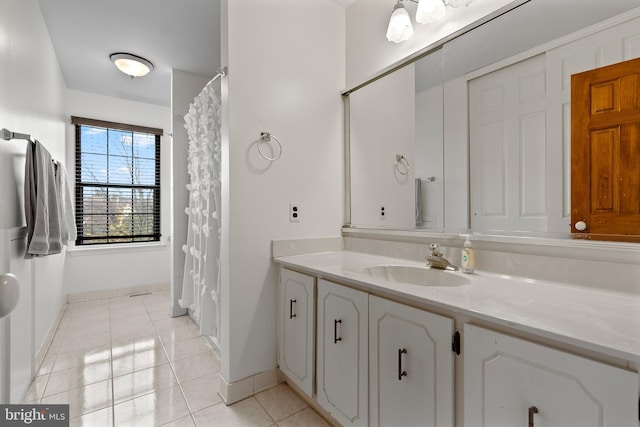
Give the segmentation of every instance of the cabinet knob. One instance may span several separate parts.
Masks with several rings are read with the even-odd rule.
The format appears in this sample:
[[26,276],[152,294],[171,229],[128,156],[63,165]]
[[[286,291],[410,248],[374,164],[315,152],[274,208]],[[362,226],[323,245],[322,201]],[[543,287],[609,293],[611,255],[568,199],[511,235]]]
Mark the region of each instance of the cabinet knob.
[[577,221],[574,226],[577,231],[582,231],[586,230],[587,226],[586,222],[582,221]]

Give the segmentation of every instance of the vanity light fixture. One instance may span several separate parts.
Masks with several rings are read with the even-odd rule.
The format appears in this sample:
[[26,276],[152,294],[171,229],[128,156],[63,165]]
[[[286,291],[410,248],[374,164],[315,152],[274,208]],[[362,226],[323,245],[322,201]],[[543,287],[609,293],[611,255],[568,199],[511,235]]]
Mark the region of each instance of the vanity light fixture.
[[395,6],[392,14],[390,20],[386,35],[388,41],[392,41],[398,43],[408,40],[413,36],[413,29],[409,15],[401,1],[399,0]]
[[426,24],[436,22],[443,18],[445,15],[447,7],[456,7],[467,6],[474,0],[398,0],[394,7],[386,34],[388,41],[396,43],[400,43],[409,39],[413,36],[413,29],[409,15],[404,6],[403,1],[407,1],[418,4],[415,18],[417,23]]
[[152,63],[146,59],[129,53],[119,52],[110,55],[111,60],[119,70],[128,75],[133,79],[135,77],[141,77],[147,75],[154,67]]

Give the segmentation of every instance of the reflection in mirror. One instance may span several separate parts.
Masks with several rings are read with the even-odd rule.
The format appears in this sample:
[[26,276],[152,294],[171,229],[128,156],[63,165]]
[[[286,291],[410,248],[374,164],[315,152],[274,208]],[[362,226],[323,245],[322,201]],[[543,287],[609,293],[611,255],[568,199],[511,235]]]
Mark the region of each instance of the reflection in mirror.
[[[442,51],[439,49],[383,78],[371,83],[349,95],[350,125],[351,223],[358,226],[405,229],[418,227],[426,229],[443,231],[444,222],[443,113]],[[402,155],[408,164],[408,172],[405,164],[398,164],[397,157]]]
[[[479,27],[445,43],[434,55],[399,69],[370,84],[350,93],[351,225],[381,228],[457,231],[471,223],[473,232],[516,235],[570,236],[571,188],[571,100],[570,81],[573,74],[640,56],[640,9],[634,0],[568,0],[564,2],[549,2],[533,0]],[[400,181],[393,173],[393,158],[399,152],[409,159],[412,169],[407,181]],[[377,96],[362,96],[374,85],[378,86]],[[374,105],[386,113],[367,116]],[[384,205],[387,216],[383,220],[378,209]],[[545,31],[539,31],[541,19],[545,19]],[[374,160],[370,151],[377,152],[380,158]],[[415,87],[407,88],[409,78]],[[426,75],[432,81],[422,83]]]
[[443,113],[443,86],[442,51],[438,50],[416,61],[414,65],[415,69],[415,159],[416,227],[435,231],[444,229],[444,167],[443,160],[444,156]]

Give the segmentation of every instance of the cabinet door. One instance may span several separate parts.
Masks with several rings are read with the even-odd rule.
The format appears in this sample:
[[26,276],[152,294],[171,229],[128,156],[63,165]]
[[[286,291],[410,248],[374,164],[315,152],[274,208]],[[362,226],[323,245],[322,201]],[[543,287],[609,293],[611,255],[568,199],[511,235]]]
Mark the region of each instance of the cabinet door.
[[444,317],[379,298],[371,296],[369,300],[370,409],[370,426],[432,426],[445,427],[454,425],[453,381],[454,377],[454,354],[451,349],[451,342],[454,328],[453,319]]
[[279,356],[279,362],[280,368],[287,376],[292,381],[311,397],[313,390],[314,334],[314,278],[309,276],[288,270],[282,268],[280,281],[279,304],[280,337]]
[[533,426],[538,427],[593,427],[597,426],[638,427],[638,375],[634,373],[522,340],[466,324],[464,332],[465,347],[464,362],[464,420],[467,427]]
[[317,302],[317,401],[344,426],[368,426],[368,294],[323,280],[319,280]]

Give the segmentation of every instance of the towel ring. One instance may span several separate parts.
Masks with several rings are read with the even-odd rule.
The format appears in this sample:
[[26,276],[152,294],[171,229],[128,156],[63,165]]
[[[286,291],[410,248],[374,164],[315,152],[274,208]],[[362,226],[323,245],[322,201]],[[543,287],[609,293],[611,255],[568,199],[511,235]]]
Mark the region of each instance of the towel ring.
[[411,169],[408,161],[403,154],[396,154],[395,169],[402,175],[407,175],[410,171]]
[[[263,158],[269,161],[273,161],[277,160],[281,157],[283,149],[282,150],[282,145],[278,138],[274,135],[268,132],[261,132],[260,139],[257,143],[257,147],[260,154]],[[273,157],[269,157],[262,151],[260,147],[261,143],[266,142],[270,142],[272,139],[276,141],[279,150],[277,155]]]

